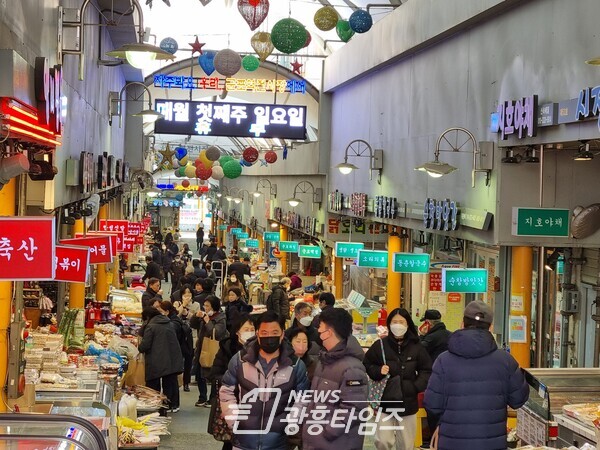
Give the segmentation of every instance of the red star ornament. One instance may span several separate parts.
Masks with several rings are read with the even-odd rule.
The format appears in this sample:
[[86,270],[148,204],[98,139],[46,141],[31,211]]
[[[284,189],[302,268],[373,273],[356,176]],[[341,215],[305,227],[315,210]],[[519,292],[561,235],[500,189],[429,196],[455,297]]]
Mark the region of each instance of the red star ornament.
[[196,51],[197,52],[201,55],[203,54],[202,47],[206,44],[204,43],[200,43],[197,36],[195,38],[195,42],[189,44],[192,48],[192,57]]
[[297,74],[300,75],[301,75],[300,69],[303,65],[304,64],[300,63],[296,58],[292,64],[291,62],[292,68],[292,72]]

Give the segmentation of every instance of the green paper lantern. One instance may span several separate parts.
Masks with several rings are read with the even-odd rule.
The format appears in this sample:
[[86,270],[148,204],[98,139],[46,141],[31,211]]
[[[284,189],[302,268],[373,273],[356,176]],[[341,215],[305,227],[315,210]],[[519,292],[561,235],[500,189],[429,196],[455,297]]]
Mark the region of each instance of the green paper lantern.
[[228,162],[232,160],[234,160],[234,158],[228,155],[224,155],[219,158],[219,162],[220,166],[224,167],[224,165]]
[[232,179],[236,178],[240,176],[242,172],[242,167],[239,163],[239,162],[233,159],[232,160],[227,162],[223,167],[224,176],[227,178]]
[[242,60],[242,65],[244,69],[248,72],[252,72],[258,69],[260,64],[260,62],[258,58],[253,55],[246,55]]
[[336,27],[339,18],[338,14],[334,7],[329,6],[325,6],[316,11],[314,18],[314,23],[317,28],[323,31],[327,31],[331,30]]
[[185,173],[186,166],[181,166],[177,171],[179,177],[183,177],[186,176]]
[[271,40],[275,48],[276,48],[283,53],[290,54],[302,49],[307,39],[307,32],[304,26],[298,20],[287,18],[279,21],[275,24],[271,32]]
[[355,32],[354,32],[350,26],[349,21],[341,19],[337,22],[336,31],[338,36],[342,41],[347,42],[351,39]]

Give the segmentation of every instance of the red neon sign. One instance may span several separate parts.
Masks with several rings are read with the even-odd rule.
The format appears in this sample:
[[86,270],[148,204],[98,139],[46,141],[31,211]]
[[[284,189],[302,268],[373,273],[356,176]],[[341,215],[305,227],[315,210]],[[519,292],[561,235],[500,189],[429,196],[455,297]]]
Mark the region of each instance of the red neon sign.
[[21,138],[29,142],[34,142],[42,145],[55,147],[61,145],[61,141],[57,140],[61,136],[48,129],[48,125],[41,124],[36,110],[23,103],[11,98],[4,97],[0,99],[0,114],[2,114],[4,123],[3,128],[11,137]]

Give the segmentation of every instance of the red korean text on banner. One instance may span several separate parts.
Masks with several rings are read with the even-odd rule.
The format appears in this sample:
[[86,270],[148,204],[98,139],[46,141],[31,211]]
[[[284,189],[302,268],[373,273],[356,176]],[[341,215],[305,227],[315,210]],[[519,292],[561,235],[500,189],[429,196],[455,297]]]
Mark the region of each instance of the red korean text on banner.
[[144,240],[143,236],[140,235],[135,238],[135,241],[136,245],[142,245],[144,244]]
[[123,232],[127,236],[129,232],[129,221],[125,220],[100,220],[99,225],[99,231],[118,231]]
[[89,263],[89,247],[68,246],[56,245],[56,255],[55,259],[56,263],[56,269],[55,280],[59,281],[85,283],[88,273]]
[[55,223],[53,218],[25,217],[0,217],[0,268],[0,280],[53,280],[55,273]]
[[[88,231],[87,234],[80,233],[76,233],[74,238],[81,238],[89,236],[91,237],[104,236],[109,236],[111,240],[111,247],[112,257],[116,257],[118,251],[119,237],[118,235],[122,232],[102,232]],[[121,241],[121,247],[122,245],[122,239]]]
[[140,223],[134,222],[130,222],[129,225],[129,231],[128,236],[131,237],[136,237],[142,234],[142,226]]
[[104,236],[89,236],[84,238],[80,238],[61,240],[60,244],[68,245],[83,246],[89,247],[90,251],[90,264],[100,264],[112,262],[111,237],[106,235]]
[[123,241],[124,243],[124,248],[123,252],[126,253],[133,253],[134,251],[135,242],[136,238],[134,237],[125,237]]

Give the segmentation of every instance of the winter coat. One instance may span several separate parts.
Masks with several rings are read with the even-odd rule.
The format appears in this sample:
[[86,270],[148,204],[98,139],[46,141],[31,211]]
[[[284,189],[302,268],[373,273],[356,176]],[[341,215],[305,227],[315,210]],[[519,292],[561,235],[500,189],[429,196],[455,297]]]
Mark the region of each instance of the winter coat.
[[[390,369],[390,376],[383,394],[381,406],[383,410],[401,408],[405,411],[397,414],[400,416],[407,416],[416,414],[419,408],[418,403],[418,394],[426,389],[431,372],[431,360],[425,348],[421,345],[417,336],[408,333],[400,344],[392,335],[382,339],[386,363]],[[381,349],[381,340],[377,340],[365,354],[364,364],[370,378],[377,381],[381,380],[385,377],[381,373],[381,368],[384,364]]]
[[160,266],[161,264],[162,266],[162,250],[156,247],[152,250],[152,260]]
[[185,265],[180,259],[179,261],[175,261],[171,264],[169,272],[171,273],[173,279],[178,281],[180,279],[184,276],[185,270]]
[[[320,408],[327,421],[322,432],[315,435],[308,434],[308,426],[304,426],[302,434],[303,450],[319,450],[335,448],[341,450],[363,450],[364,435],[359,435],[360,420],[354,417],[367,406],[367,394],[368,388],[367,375],[363,364],[364,352],[357,340],[353,336],[349,336],[347,340],[341,342],[330,351],[321,351],[311,384],[311,389],[316,391],[311,403],[301,404],[310,418],[310,412]],[[319,392],[329,392],[328,398],[320,397],[318,402],[316,399]],[[339,392],[339,398],[336,402],[331,392]],[[338,426],[332,428],[334,413],[337,417],[336,421]],[[339,421],[344,421],[344,427],[339,427]],[[348,421],[352,421],[350,427],[346,428]],[[354,415],[351,414],[354,407]]]
[[[306,368],[303,362],[296,357],[285,340],[280,348],[280,356],[266,374],[259,359],[259,346],[257,339],[251,339],[242,351],[229,362],[228,369],[222,379],[222,386],[219,391],[222,411],[231,411],[230,405],[240,404],[245,395],[256,388],[276,388],[280,390],[277,394],[268,392],[259,395],[255,400],[244,403],[251,405],[248,418],[237,423],[239,431],[252,430],[265,430],[272,417],[272,423],[267,433],[263,434],[254,433],[250,434],[233,434],[232,443],[234,447],[244,450],[279,450],[287,448],[287,436],[285,432],[287,413],[286,408],[290,400],[290,395],[292,391],[306,390],[309,385]],[[226,419],[232,429],[236,421]]]
[[268,311],[273,311],[280,316],[280,318],[287,320],[290,318],[290,304],[289,300],[288,295],[284,287],[280,285],[275,285],[272,290],[272,292],[267,299],[267,303],[266,306]]
[[291,291],[302,287],[302,279],[297,275],[292,275],[290,278],[291,281],[290,288]]
[[221,295],[225,298],[226,298],[230,288],[239,288],[243,297],[246,297],[246,292],[245,288],[243,284],[240,280],[237,280],[236,283],[233,283],[228,280],[224,283],[223,290],[223,294]]
[[161,315],[157,315],[149,320],[149,322],[145,325],[142,339],[138,347],[139,351],[145,354],[145,380],[152,380],[173,374],[178,374],[183,372],[183,358],[175,327],[167,316]]
[[191,332],[189,323],[185,322],[185,325],[182,318],[175,312],[168,316],[170,320],[171,320],[175,330],[182,354],[185,358],[190,357],[193,353],[193,336],[190,342],[189,335]]
[[421,337],[421,343],[426,349],[430,356],[433,363],[441,353],[447,350],[448,346],[448,339],[452,333],[446,329],[445,323],[438,323],[431,328],[427,334]]
[[147,264],[145,275],[142,277],[142,281],[152,278],[162,279],[161,274],[161,268],[157,262],[153,261]]
[[215,259],[215,255],[218,249],[216,245],[212,245],[208,247],[206,251],[206,260],[210,262],[214,261]]
[[211,380],[215,380],[220,383],[223,376],[226,372],[230,361],[234,355],[243,349],[244,347],[239,341],[237,335],[233,335],[221,341],[220,340],[219,348],[208,377]]
[[203,279],[207,278],[208,275],[206,270],[202,268],[198,267],[199,268],[194,268],[193,276],[194,275],[198,280],[198,278]]
[[424,398],[424,405],[429,415],[439,419],[439,450],[506,450],[506,434],[507,405],[514,409],[520,408],[528,400],[529,390],[523,372],[513,357],[507,352],[498,348],[491,333],[486,330],[470,328],[459,330],[453,333],[448,342],[448,351],[440,355],[433,366],[433,371]]
[[[215,340],[220,341],[226,339],[229,335],[226,325],[226,318],[224,313],[219,311],[214,314],[208,323],[205,322],[203,318],[200,318],[195,315],[190,317],[190,325],[192,328],[197,330],[197,335],[198,337],[194,354],[193,364],[199,367],[199,360],[202,349],[203,339],[206,337],[213,338],[213,330]],[[201,368],[204,379],[210,375],[211,368],[205,368]]]
[[233,326],[237,321],[240,316],[245,313],[249,313],[253,310],[252,306],[247,304],[246,302],[239,298],[233,302],[226,302],[225,306],[227,329],[232,330]]
[[214,261],[223,261],[227,259],[227,257],[226,252],[221,249],[219,249],[215,252],[214,257]]
[[250,267],[244,263],[239,261],[236,261],[229,265],[227,271],[227,275],[235,274],[239,280],[243,283],[245,279],[244,276],[245,275],[251,276]]
[[160,295],[155,292],[149,287],[148,286],[146,290],[142,295],[142,308],[144,309],[153,305],[154,302],[152,300],[156,297],[162,298]]

